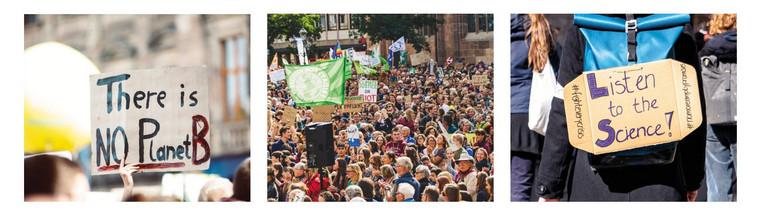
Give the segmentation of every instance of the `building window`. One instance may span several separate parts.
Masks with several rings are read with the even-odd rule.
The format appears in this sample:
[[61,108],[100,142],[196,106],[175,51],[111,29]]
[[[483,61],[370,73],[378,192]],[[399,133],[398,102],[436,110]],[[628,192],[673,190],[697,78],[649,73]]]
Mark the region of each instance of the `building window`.
[[327,23],[328,18],[327,20],[327,15],[324,15],[324,14],[320,16],[320,28],[323,30],[327,30],[328,24],[327,26],[328,21]]
[[338,26],[337,15],[333,14],[328,14],[330,15],[327,15],[328,30],[337,30],[338,28]]
[[226,38],[222,40],[223,60],[221,71],[222,77],[224,81],[224,92],[225,114],[224,118],[227,120],[241,120],[247,118],[249,114],[250,97],[248,55],[248,38],[243,36],[235,36]]
[[475,15],[466,15],[467,28],[468,32],[486,32],[493,31],[493,15],[491,14],[479,14]]
[[339,29],[342,30],[346,30],[350,29],[349,24],[350,22],[349,15],[345,14],[341,14],[343,15],[338,15],[339,19]]

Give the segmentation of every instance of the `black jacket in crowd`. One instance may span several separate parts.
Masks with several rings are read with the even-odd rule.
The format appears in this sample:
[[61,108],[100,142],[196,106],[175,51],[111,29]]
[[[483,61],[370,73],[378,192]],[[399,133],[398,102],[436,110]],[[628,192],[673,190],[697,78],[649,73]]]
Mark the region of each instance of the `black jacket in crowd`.
[[[574,148],[569,144],[563,100],[554,98],[537,178],[537,194],[545,198],[561,198],[573,201],[686,201],[686,192],[698,190],[704,176],[706,127],[704,121],[700,127],[679,142],[674,161],[666,165],[655,165],[593,170],[588,161],[588,153]],[[567,31],[562,50],[561,63],[559,68],[558,83],[564,86],[582,73],[585,41],[578,27],[576,26]],[[675,59],[695,67],[698,73],[701,72],[694,40],[686,27],[674,45]],[[700,92],[701,108],[705,109],[702,88]],[[698,87],[702,87],[702,77],[698,74]],[[705,118],[704,110],[701,117]]]

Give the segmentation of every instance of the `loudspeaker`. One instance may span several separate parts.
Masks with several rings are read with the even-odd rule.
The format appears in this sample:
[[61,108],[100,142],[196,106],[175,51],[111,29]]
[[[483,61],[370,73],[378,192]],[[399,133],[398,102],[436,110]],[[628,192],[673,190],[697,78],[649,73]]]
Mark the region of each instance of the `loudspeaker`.
[[307,166],[311,168],[319,168],[327,166],[331,166],[334,164],[336,153],[334,150],[333,124],[329,122],[322,122],[320,123],[309,123],[304,129],[304,134],[306,138]]

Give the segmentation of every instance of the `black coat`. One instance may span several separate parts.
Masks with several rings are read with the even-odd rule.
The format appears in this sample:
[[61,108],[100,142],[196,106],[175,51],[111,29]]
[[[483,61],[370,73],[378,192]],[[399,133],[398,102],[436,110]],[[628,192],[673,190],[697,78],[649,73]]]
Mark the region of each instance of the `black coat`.
[[[577,150],[569,144],[563,100],[554,98],[537,178],[537,194],[545,198],[563,198],[572,201],[685,201],[687,192],[699,189],[704,175],[706,129],[704,120],[700,127],[679,142],[674,161],[667,165],[629,167],[593,170],[589,164],[587,152]],[[577,26],[567,30],[559,71],[558,82],[563,86],[583,73],[584,39]],[[688,33],[688,25],[673,46],[676,52],[675,59],[691,65],[701,72],[694,40]],[[701,109],[705,109],[703,93],[700,88]],[[699,87],[702,87],[702,77],[697,74]]]

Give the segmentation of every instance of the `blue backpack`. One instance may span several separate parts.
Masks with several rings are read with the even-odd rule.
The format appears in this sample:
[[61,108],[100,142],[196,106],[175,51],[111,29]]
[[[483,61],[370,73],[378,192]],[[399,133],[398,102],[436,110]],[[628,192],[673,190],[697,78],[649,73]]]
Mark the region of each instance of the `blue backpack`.
[[[626,14],[626,18],[612,17],[594,14],[576,14],[574,18],[574,24],[579,27],[585,40],[584,57],[584,72],[648,62],[670,58],[674,58],[676,52],[673,47],[684,28],[690,21],[690,16],[686,14],[656,14],[637,18],[630,14]],[[589,161],[591,166],[596,169],[647,165],[666,164],[673,162],[678,142],[673,142],[618,152],[598,155],[589,154]]]

